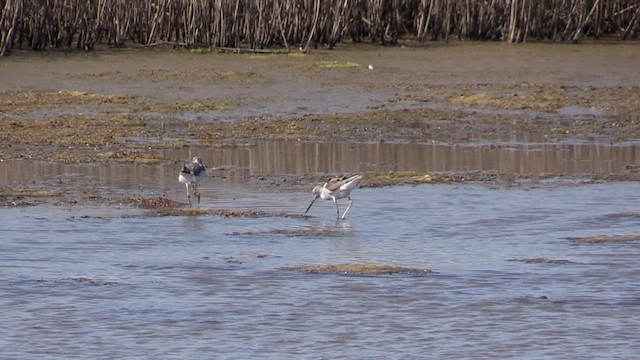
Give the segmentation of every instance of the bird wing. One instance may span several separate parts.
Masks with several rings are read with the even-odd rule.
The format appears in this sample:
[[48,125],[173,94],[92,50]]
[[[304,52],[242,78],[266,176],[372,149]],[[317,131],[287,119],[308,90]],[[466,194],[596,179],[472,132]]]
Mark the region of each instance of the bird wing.
[[340,190],[343,191],[355,188],[363,178],[362,175],[355,175],[348,178],[344,177],[339,187]]
[[197,176],[205,172],[205,166],[199,163],[195,162],[192,163],[187,165],[184,165],[182,170],[180,172],[187,173]]
[[325,183],[324,187],[331,192],[332,192],[339,189],[345,182],[346,177],[341,177],[339,178],[331,178]]
[[[337,178],[332,178],[325,184],[325,188],[332,192],[338,190],[345,190],[349,188],[352,188],[357,185],[362,178],[362,175],[356,175],[349,177],[345,176]],[[357,180],[355,184],[351,184],[353,180]]]

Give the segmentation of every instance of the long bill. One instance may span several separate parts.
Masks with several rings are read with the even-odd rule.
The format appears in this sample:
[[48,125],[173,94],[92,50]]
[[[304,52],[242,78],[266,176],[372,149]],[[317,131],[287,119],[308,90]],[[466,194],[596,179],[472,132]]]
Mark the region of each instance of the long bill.
[[306,215],[308,211],[309,211],[313,204],[317,199],[317,198],[313,199],[312,201],[306,210],[303,215]]

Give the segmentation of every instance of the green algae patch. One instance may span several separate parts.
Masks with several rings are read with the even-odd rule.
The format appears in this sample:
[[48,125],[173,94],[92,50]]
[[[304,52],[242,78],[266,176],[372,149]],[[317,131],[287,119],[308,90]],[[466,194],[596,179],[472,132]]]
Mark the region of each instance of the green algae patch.
[[322,61],[320,65],[321,68],[336,69],[353,68],[357,68],[361,66],[361,64],[355,62],[347,61]]
[[345,263],[343,264],[338,264],[316,265],[304,266],[284,267],[279,269],[286,271],[294,271],[310,273],[329,274],[358,275],[391,275],[395,274],[412,275],[425,275],[432,274],[433,270],[411,268],[407,268],[393,265],[373,263]]
[[212,53],[212,49],[207,47],[195,47],[197,48],[193,48],[185,49],[184,52],[191,54],[201,55],[202,54],[208,54]]
[[613,236],[605,235],[596,235],[598,236],[574,237],[568,237],[567,239],[571,241],[583,243],[595,244],[606,243],[619,243],[636,241],[640,241],[640,235],[611,235]]

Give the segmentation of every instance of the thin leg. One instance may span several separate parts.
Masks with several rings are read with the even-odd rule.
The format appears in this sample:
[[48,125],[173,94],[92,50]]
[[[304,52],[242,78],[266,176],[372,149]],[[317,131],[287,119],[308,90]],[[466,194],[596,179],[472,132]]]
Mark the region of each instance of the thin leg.
[[350,197],[348,197],[349,201],[349,203],[343,214],[341,219],[344,220],[348,211],[349,211],[353,203],[353,202]]
[[333,196],[333,200],[336,207],[337,215],[337,219],[338,221],[340,217],[339,213],[339,210],[336,198],[334,197]]
[[189,188],[189,184],[187,183],[185,183],[187,192],[187,194],[190,208],[192,206],[191,202],[191,198]]
[[198,185],[196,185],[198,184],[194,185],[194,195],[197,196],[197,203],[200,204],[200,194],[198,190],[197,189]]

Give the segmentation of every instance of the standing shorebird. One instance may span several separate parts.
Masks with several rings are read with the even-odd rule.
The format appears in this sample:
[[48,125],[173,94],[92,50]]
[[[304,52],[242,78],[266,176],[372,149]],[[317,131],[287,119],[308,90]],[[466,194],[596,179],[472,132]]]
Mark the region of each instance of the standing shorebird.
[[200,157],[195,156],[190,164],[185,164],[179,174],[179,182],[185,184],[190,207],[192,205],[191,200],[190,185],[193,189],[193,195],[197,196],[198,204],[200,203],[200,194],[197,190],[198,186],[202,181],[206,174],[206,169]]
[[[358,186],[363,177],[362,175],[354,175],[356,176],[337,178],[332,178],[322,186],[316,186],[312,191],[313,200],[303,215],[307,213],[315,201],[319,198],[323,200],[333,200],[336,207],[337,215],[337,220],[341,219],[345,219],[347,213],[351,207],[353,202],[350,197],[350,192]],[[336,199],[346,198],[345,197],[349,199],[349,204],[341,217]]]

